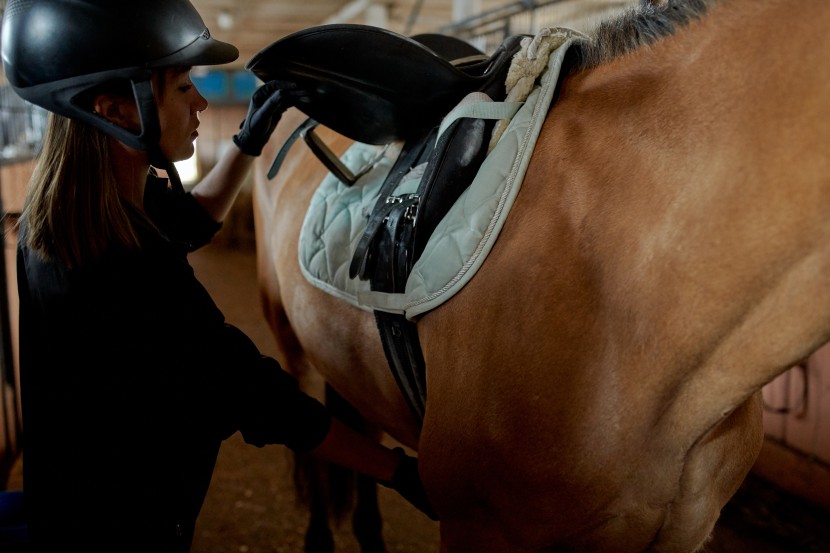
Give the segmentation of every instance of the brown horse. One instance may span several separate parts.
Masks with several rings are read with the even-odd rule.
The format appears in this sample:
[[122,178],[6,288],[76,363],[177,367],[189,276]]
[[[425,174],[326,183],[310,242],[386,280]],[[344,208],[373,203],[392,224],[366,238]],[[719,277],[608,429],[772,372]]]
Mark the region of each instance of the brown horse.
[[[705,543],[723,505],[737,489],[758,454],[762,436],[759,389],[830,338],[830,87],[830,3],[822,1],[755,0],[675,1],[606,24],[593,43],[581,47],[547,117],[520,194],[489,257],[472,281],[447,303],[419,318],[418,327],[428,371],[426,416],[420,433],[387,367],[372,315],[347,305],[306,283],[297,264],[297,239],[305,210],[325,169],[302,148],[296,146],[276,180],[268,183],[258,167],[256,190],[259,269],[266,312],[280,343],[285,366],[297,372],[314,368],[371,421],[419,452],[422,478],[440,518],[442,551],[509,552],[556,551],[693,552]],[[289,114],[271,145],[273,152],[300,118]],[[331,135],[326,138],[343,150],[349,141]]]

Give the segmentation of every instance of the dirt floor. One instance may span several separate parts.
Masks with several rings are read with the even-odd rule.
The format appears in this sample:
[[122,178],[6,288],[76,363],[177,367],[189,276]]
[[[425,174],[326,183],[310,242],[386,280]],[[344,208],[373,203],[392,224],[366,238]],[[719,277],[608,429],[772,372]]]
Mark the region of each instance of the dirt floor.
[[[273,447],[259,449],[245,445],[237,434],[223,446],[209,494],[200,518],[192,553],[264,553],[301,552],[307,520],[306,511],[295,503],[291,481],[291,460],[285,448]],[[727,505],[706,551],[710,553],[830,553],[830,514],[814,507],[777,489],[758,477],[750,476],[731,503]],[[255,260],[253,252],[246,248],[236,249],[210,246],[191,256],[191,264],[230,322],[237,325],[253,339],[265,354],[273,352],[273,345],[267,328],[261,316],[255,278]],[[438,526],[387,489],[380,488],[379,497],[384,520],[384,534],[389,552],[430,553],[438,551]],[[335,532],[336,551],[343,553],[358,553],[359,549],[346,520]]]

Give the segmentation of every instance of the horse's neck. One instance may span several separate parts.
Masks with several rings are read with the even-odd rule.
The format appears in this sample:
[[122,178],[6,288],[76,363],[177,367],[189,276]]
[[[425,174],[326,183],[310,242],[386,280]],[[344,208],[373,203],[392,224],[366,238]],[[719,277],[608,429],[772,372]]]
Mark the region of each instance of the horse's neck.
[[695,371],[704,387],[723,366],[739,367],[721,393],[710,390],[712,406],[733,405],[830,336],[827,320],[830,297],[821,272],[830,270],[830,256],[823,252],[830,235],[830,171],[826,146],[830,141],[830,42],[825,31],[830,25],[830,3],[808,2],[796,7],[784,1],[733,0],[716,5],[707,16],[654,45],[567,79],[549,116],[530,171],[524,206],[548,206],[542,224],[552,236],[573,236],[581,259],[597,289],[586,310],[602,327],[609,364],[660,366],[681,375]]

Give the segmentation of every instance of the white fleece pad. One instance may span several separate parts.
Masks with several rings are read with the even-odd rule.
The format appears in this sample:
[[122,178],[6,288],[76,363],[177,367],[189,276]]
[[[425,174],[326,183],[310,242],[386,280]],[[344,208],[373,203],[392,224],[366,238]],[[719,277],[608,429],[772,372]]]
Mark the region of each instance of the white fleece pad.
[[[369,282],[349,278],[348,273],[354,250],[362,235],[382,183],[400,151],[400,145],[391,145],[374,168],[351,187],[347,187],[330,174],[322,182],[313,197],[301,231],[299,246],[299,259],[302,272],[313,285],[359,308],[405,314],[406,318],[413,319],[447,301],[472,278],[493,246],[519,190],[541,127],[549,108],[566,50],[574,41],[583,39],[583,35],[566,29],[544,30],[534,40],[526,39],[511,68],[523,63],[538,63],[540,55],[550,55],[535,86],[507,98],[509,102],[525,101],[509,122],[484,162],[473,182],[439,224],[429,240],[421,257],[415,264],[402,295],[370,291]],[[342,161],[354,171],[381,155],[382,147],[356,143],[343,156]],[[394,195],[416,192],[420,177],[416,171],[400,184]]]

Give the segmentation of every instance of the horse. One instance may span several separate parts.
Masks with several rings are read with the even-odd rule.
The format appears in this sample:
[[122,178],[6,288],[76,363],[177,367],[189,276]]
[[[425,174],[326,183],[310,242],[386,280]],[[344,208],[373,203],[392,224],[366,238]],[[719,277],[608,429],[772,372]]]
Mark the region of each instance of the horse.
[[[424,487],[440,518],[441,552],[694,552],[705,546],[722,508],[747,475],[763,444],[760,388],[830,339],[830,247],[830,34],[830,3],[777,0],[674,0],[644,5],[600,26],[592,41],[574,47],[554,102],[547,115],[520,192],[495,245],[478,273],[450,300],[416,320],[428,374],[426,412],[421,426],[410,412],[389,371],[372,314],[342,302],[307,283],[296,260],[299,229],[316,185],[326,170],[302,148],[294,147],[274,181],[265,179],[266,162],[302,117],[298,112],[287,112],[254,174],[259,278],[265,314],[279,342],[283,365],[296,373],[315,370],[368,420],[418,453]],[[330,132],[322,137],[340,153],[352,141]]]

